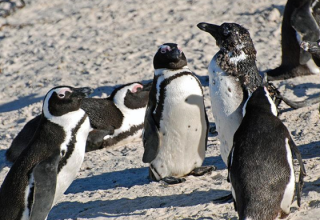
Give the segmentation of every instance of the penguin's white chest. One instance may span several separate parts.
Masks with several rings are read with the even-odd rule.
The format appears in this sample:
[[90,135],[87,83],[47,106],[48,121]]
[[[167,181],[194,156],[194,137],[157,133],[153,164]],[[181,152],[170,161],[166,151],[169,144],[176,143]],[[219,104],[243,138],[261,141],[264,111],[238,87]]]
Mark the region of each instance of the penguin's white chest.
[[[206,136],[207,128],[205,116],[205,108],[204,108],[202,91],[197,80],[191,75],[183,75],[171,81],[165,88],[162,116],[160,122],[160,127],[159,131],[160,135],[160,145],[158,155],[151,163],[153,166],[161,176],[155,178],[160,179],[169,176],[182,176],[187,174],[197,167],[201,167],[205,154]],[[160,85],[159,80],[157,85]],[[158,86],[158,93],[160,88]]]
[[244,100],[243,99],[243,91],[241,87],[240,83],[234,76],[229,76],[221,70],[219,66],[217,65],[214,57],[211,62],[208,69],[209,75],[209,83],[211,103],[213,117],[215,118],[216,125],[220,142],[220,149],[221,157],[226,165],[228,156],[233,144],[233,138],[234,134],[238,128],[242,120],[242,108]]
[[[57,179],[56,191],[54,200],[53,205],[56,204],[57,201],[60,197],[67,189],[76,177],[77,173],[79,170],[82,164],[84,158],[86,141],[88,135],[91,130],[90,121],[89,123],[89,118],[87,117],[81,126],[76,134],[75,139],[76,137],[76,141],[73,152],[67,160],[67,163],[62,168],[58,174]],[[68,142],[68,140],[65,141]],[[67,137],[68,139],[68,134]]]

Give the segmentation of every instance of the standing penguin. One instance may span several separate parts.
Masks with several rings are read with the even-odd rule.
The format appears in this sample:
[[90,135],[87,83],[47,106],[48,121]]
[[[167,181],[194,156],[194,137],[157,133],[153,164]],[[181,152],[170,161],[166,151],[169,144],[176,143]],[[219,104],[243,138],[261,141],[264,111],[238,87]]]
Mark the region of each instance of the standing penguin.
[[220,142],[220,151],[223,161],[227,166],[227,159],[233,143],[233,136],[240,124],[242,119],[242,108],[248,96],[262,83],[262,79],[256,66],[256,52],[248,30],[237,24],[233,23],[224,23],[220,26],[207,23],[199,23],[198,28],[211,34],[216,40],[216,42],[220,49],[215,55],[211,61],[208,68],[210,93],[212,112],[216,125]]
[[[108,98],[103,99],[91,98],[84,98],[81,104],[81,108],[89,115],[91,125],[94,129],[89,134],[86,143],[86,152],[108,147],[122,145],[140,138],[142,134],[143,122],[150,89],[151,83],[145,85],[137,82],[126,84],[115,89]],[[14,162],[26,147],[33,136],[40,122],[41,116],[40,114],[28,122],[13,140],[10,147],[6,152],[6,159],[11,162]]]
[[301,41],[316,41],[320,38],[319,26],[316,19],[319,15],[319,11],[317,11],[320,2],[312,0],[288,0],[284,12],[282,24],[281,35],[282,62],[280,66],[272,70],[267,71],[269,80],[277,80],[291,78],[299,76],[315,74],[319,74],[320,59],[306,52],[299,47]]
[[300,206],[301,192],[303,184],[303,178],[306,174],[299,150],[293,141],[286,127],[277,116],[277,110],[266,88],[261,86],[250,96],[243,109],[244,118],[234,136],[233,146],[228,159],[228,176],[232,186],[232,192],[236,209],[239,215],[240,220],[248,219],[271,220],[275,219],[280,212],[282,217],[289,214],[291,205],[295,192],[295,177],[292,154],[295,154],[300,165],[300,171],[299,186],[297,196],[298,205]]
[[44,98],[43,108],[40,122],[37,129],[28,145],[19,156],[8,173],[0,189],[0,213],[1,219],[12,220],[22,219],[41,220],[46,218],[51,208],[70,185],[74,179],[84,159],[85,147],[85,142],[91,128],[88,116],[80,107],[81,102],[84,97],[92,91],[90,88],[74,88],[67,86],[62,86],[51,89]]
[[143,162],[150,163],[149,175],[152,180],[162,180],[170,184],[180,183],[186,180],[182,177],[190,173],[197,175],[202,175],[207,172],[211,171],[214,167],[201,167],[205,156],[205,152],[207,144],[208,122],[205,109],[201,84],[188,67],[186,58],[184,54],[177,44],[171,43],[161,45],[154,57],[153,63],[155,70],[153,84],[149,96],[149,100],[145,117],[143,139],[144,149]]

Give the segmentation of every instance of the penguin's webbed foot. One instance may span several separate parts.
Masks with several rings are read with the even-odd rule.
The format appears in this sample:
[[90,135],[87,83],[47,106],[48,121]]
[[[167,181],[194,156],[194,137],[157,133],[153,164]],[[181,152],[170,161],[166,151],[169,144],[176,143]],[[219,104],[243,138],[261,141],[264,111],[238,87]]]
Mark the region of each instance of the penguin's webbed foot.
[[160,179],[168,184],[172,185],[174,184],[178,184],[186,181],[186,179],[184,178],[179,178],[171,176],[172,177],[166,177],[162,179]]
[[216,168],[215,166],[201,166],[203,167],[198,167],[196,168],[192,171],[191,171],[189,175],[197,176],[201,176],[207,173],[209,173],[217,169]]
[[232,203],[230,202],[234,201],[232,194],[231,193],[225,196],[223,196],[213,200],[213,203],[219,204],[226,203]]

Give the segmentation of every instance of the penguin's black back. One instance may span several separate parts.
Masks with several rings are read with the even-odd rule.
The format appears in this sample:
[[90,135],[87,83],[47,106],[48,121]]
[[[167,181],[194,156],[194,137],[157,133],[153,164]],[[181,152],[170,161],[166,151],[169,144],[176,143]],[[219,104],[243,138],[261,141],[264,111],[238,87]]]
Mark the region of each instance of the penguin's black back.
[[90,122],[93,128],[105,129],[109,129],[111,125],[114,129],[115,129],[120,127],[122,123],[123,115],[120,110],[116,107],[112,100],[107,99],[103,99],[85,98],[82,102],[81,107],[86,113],[89,117],[90,118]]
[[[22,216],[22,212],[24,208],[24,203],[25,189],[29,183],[28,181],[30,173],[35,165],[49,157],[54,153],[58,151],[60,146],[63,142],[65,137],[65,133],[62,127],[49,121],[42,115],[39,126],[28,146],[20,155],[9,171],[0,189],[0,213],[1,219],[11,220],[20,218]],[[32,197],[27,199],[32,203]],[[9,190],[13,188],[18,190]]]
[[276,116],[272,114],[270,106],[266,97],[264,97],[260,86],[249,100],[247,104],[246,113],[241,124],[236,132],[234,136],[234,148],[233,155],[230,154],[230,160],[232,156],[232,163],[230,168],[232,185],[236,193],[236,201],[239,214],[239,219],[244,219],[244,217],[250,217],[254,219],[265,220],[274,219],[280,211],[280,204],[282,200],[284,191],[290,177],[290,168],[287,159],[286,144],[285,139],[290,140],[290,135],[288,131],[281,121]]

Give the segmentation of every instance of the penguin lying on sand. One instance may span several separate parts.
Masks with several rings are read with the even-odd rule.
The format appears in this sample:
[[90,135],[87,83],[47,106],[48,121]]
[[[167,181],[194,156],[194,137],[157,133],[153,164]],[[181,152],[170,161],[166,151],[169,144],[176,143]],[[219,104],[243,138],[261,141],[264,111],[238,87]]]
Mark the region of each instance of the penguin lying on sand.
[[288,0],[285,8],[282,25],[281,33],[282,61],[280,66],[275,69],[267,71],[269,81],[270,80],[277,80],[291,78],[299,76],[315,74],[319,74],[320,59],[306,52],[299,47],[301,41],[315,41],[319,39],[319,25],[316,20],[320,11],[316,10],[319,6],[319,2],[311,0]]
[[[141,136],[146,106],[148,101],[148,97],[151,86],[151,83],[144,85],[140,83],[130,83],[119,87],[114,90],[109,97],[104,99],[86,98],[82,101],[81,108],[84,109],[89,116],[91,125],[94,129],[89,134],[86,144],[86,152],[111,146],[122,145],[140,138]],[[13,140],[10,147],[6,153],[6,159],[11,162],[14,162],[26,146],[33,136],[40,121],[41,116],[39,115],[28,122]]]
[[234,136],[233,146],[228,159],[228,177],[232,185],[232,192],[236,209],[239,215],[240,220],[248,219],[271,220],[275,219],[280,212],[282,217],[289,214],[292,201],[295,194],[295,174],[293,166],[293,159],[292,154],[295,154],[300,165],[300,171],[299,186],[297,190],[297,198],[298,204],[300,207],[301,193],[303,182],[303,178],[306,174],[299,150],[293,141],[286,127],[277,116],[277,109],[265,87],[259,87],[250,97],[243,108],[243,113],[244,117]]
[[89,133],[92,129],[87,114],[80,107],[81,102],[85,96],[93,91],[89,88],[74,88],[67,86],[60,86],[50,90],[44,98],[42,114],[37,129],[28,145],[19,156],[8,173],[0,189],[0,213],[1,219],[12,220],[22,219],[41,220],[45,219],[52,207],[73,181],[83,161],[85,152],[85,142]]
[[208,124],[204,103],[202,87],[199,81],[187,66],[187,61],[184,54],[177,44],[171,43],[166,43],[161,46],[155,54],[153,62],[155,70],[153,82],[145,117],[143,139],[143,144],[145,149],[143,157],[143,162],[150,163],[149,175],[152,180],[162,180],[170,184],[180,183],[186,180],[182,177],[189,174],[201,175],[214,169],[211,167],[201,167],[205,156],[205,152],[207,144]]

